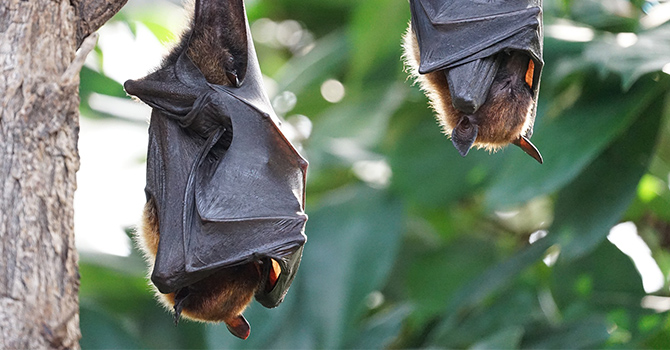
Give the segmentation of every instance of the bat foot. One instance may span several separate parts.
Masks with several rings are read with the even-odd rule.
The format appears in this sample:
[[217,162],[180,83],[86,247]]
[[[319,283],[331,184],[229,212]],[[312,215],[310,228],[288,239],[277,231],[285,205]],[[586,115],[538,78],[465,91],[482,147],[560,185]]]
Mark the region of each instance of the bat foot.
[[184,308],[184,304],[189,295],[188,288],[182,288],[176,292],[174,302],[174,322],[176,327],[179,322],[183,308]]
[[230,333],[237,337],[241,339],[246,340],[250,334],[250,326],[247,320],[241,315],[237,316],[225,322]]

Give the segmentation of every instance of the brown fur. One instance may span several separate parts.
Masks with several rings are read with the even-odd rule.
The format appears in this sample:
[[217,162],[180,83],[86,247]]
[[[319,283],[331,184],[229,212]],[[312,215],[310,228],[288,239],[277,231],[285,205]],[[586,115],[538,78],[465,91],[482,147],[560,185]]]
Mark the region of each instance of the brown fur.
[[[232,323],[241,314],[251,301],[261,282],[260,272],[253,262],[242,265],[218,270],[211,275],[189,286],[189,296],[183,307],[182,315],[190,319],[199,321]],[[149,266],[149,274],[151,274],[158,249],[160,235],[156,204],[154,199],[150,198],[145,205],[140,233],[136,236],[136,240],[143,251]],[[155,294],[165,307],[172,311],[175,303],[175,293],[162,294],[154,287]]]
[[141,243],[141,247],[145,255],[145,258],[151,258],[151,262],[156,255],[158,250],[159,237],[160,239],[159,228],[157,210],[155,201],[152,196],[146,203],[144,207],[141,233],[141,237],[138,237],[137,242]]
[[[193,8],[199,12],[191,19],[191,27],[182,34],[180,42],[175,45],[163,61],[163,66],[174,64],[184,52],[200,70],[209,83],[229,86],[235,83],[229,78],[236,74],[240,80],[246,71],[247,59],[247,44],[246,19],[242,0],[238,1],[201,1]],[[181,289],[188,293],[180,302],[182,315],[193,320],[213,322],[225,322],[234,329],[240,330],[240,315],[251,301],[261,283],[261,275],[256,263],[218,269],[203,279]],[[148,264],[150,274],[154,267],[160,239],[160,228],[158,208],[154,199],[150,197],[144,208],[141,230],[136,236],[136,240],[143,251]],[[174,312],[176,293],[162,294],[154,287],[155,293],[164,306]],[[230,142],[231,136],[230,126],[226,126],[227,134],[221,139]]]
[[233,58],[228,50],[221,49],[216,37],[208,32],[206,32],[201,35],[194,37],[189,46],[187,53],[195,65],[201,70],[207,81],[213,84],[224,85],[232,85],[232,83],[225,74],[225,69],[232,70],[232,62]]
[[[169,54],[163,59],[163,66],[174,63],[184,50],[203,74],[208,82],[213,84],[230,86],[233,82],[228,79],[226,72],[235,72],[239,74],[236,70],[246,64],[247,45],[246,18],[241,3],[201,2],[199,24],[197,28],[194,14],[191,19],[191,25],[182,33],[180,41],[172,47]],[[192,1],[188,1],[186,8],[192,14],[196,6]]]
[[[505,60],[499,69],[490,90],[486,101],[472,117],[474,123],[478,124],[478,133],[474,146],[491,151],[495,151],[524,135],[532,126],[532,116],[533,99],[531,90],[525,86],[525,76],[529,58],[525,54],[515,52]],[[447,80],[443,71],[437,71],[425,74],[419,74],[420,53],[415,34],[410,25],[404,36],[404,59],[408,73],[419,82],[421,88],[429,99],[431,107],[435,112],[445,134],[450,135],[453,129],[466,114],[453,107],[452,101]],[[526,60],[522,70],[517,72],[519,65]]]
[[[204,321],[234,323],[235,319],[242,313],[251,301],[260,284],[260,272],[252,262],[244,265],[221,269],[204,279],[189,286],[189,294],[181,314],[190,319]],[[170,305],[174,305],[175,299],[175,293],[166,294],[166,298]]]

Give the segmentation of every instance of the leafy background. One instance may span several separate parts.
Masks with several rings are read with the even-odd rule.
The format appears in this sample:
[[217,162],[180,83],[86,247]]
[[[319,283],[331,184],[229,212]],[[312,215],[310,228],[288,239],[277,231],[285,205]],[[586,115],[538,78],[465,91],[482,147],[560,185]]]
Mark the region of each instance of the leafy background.
[[[171,316],[152,299],[141,258],[136,249],[115,255],[80,247],[82,348],[670,348],[670,296],[667,276],[670,272],[670,129],[667,100],[670,83],[670,17],[667,2],[632,0],[545,0],[545,67],[533,140],[545,158],[542,166],[514,147],[492,154],[475,150],[462,159],[439,129],[423,95],[402,70],[400,40],[410,16],[406,0],[258,0],[246,2],[261,65],[273,102],[310,162],[307,187],[308,239],[299,273],[284,303],[271,311],[255,303],[244,313],[253,328],[247,341],[236,340],[224,326],[184,322],[175,327]],[[116,125],[117,135],[100,153],[121,155],[134,144],[129,160],[137,170],[143,168],[147,111],[128,101],[120,82],[141,76],[148,68],[137,69],[143,59],[157,66],[160,56],[122,50],[132,44],[101,45],[112,30],[103,29],[100,44],[81,74],[82,142],[98,126]],[[106,27],[128,32],[131,41],[147,34],[165,43],[174,41],[185,21],[176,4],[157,0],[133,0]],[[79,201],[99,210],[106,198],[84,193],[84,186],[123,192],[123,183],[107,184],[102,177],[83,181],[91,156],[83,143]],[[104,212],[107,217],[134,208],[133,220],[139,218],[142,198],[141,186],[135,186],[127,202]],[[77,235],[106,243],[110,236],[87,224],[77,224]],[[339,88],[344,87],[345,97],[333,103],[323,98]],[[113,63],[123,62],[126,73],[111,73]],[[141,170],[130,177],[142,184]]]

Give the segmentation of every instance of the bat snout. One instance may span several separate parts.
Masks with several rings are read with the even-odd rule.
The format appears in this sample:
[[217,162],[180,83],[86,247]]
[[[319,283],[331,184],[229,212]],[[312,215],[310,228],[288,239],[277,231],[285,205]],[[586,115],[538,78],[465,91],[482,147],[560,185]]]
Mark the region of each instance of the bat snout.
[[469,116],[463,116],[456,127],[452,131],[451,138],[453,144],[460,154],[461,156],[465,157],[474,143],[477,138],[479,126],[471,121]]

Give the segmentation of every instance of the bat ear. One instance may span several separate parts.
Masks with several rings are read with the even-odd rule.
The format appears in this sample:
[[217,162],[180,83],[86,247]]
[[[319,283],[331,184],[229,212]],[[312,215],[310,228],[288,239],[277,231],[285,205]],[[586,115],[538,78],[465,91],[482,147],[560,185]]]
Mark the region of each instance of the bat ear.
[[512,142],[514,144],[518,146],[526,153],[532,157],[536,160],[541,164],[543,163],[543,159],[540,153],[535,146],[531,143],[529,139],[524,136],[520,136],[519,138]]
[[[209,81],[216,80],[211,78],[212,76],[219,77],[225,76],[233,86],[239,86],[243,80],[247,70],[248,52],[247,23],[243,0],[196,0],[193,28],[189,39],[188,48],[188,54]],[[221,53],[228,53],[227,57],[217,57]]]
[[456,127],[452,131],[451,139],[453,144],[460,154],[460,155],[464,157],[468,154],[469,150],[474,143],[477,137],[478,131],[478,126],[470,121],[469,117],[463,116]]
[[279,305],[283,300],[298,270],[301,260],[304,246],[301,246],[292,253],[280,259],[270,258],[265,265],[262,275],[263,280],[261,286],[255,295],[257,301],[267,308],[273,308]]

